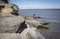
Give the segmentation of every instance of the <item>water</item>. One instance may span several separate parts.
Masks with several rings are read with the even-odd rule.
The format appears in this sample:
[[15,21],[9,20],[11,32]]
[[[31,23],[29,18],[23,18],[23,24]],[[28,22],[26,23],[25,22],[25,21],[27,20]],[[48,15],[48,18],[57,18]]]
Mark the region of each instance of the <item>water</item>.
[[32,17],[34,13],[35,14],[38,16],[42,17],[43,20],[47,22],[50,22],[50,24],[46,26],[50,28],[51,29],[39,31],[43,34],[41,35],[44,35],[46,39],[60,39],[60,10],[55,10],[57,9],[53,10],[55,9],[51,10],[53,9],[48,10],[50,9],[21,9],[19,13],[20,15],[25,16]]
[[56,10],[48,9],[21,9],[19,13],[20,15],[25,16],[32,17],[34,13],[35,14],[38,16],[42,17],[43,20],[49,22],[60,22],[60,10]]

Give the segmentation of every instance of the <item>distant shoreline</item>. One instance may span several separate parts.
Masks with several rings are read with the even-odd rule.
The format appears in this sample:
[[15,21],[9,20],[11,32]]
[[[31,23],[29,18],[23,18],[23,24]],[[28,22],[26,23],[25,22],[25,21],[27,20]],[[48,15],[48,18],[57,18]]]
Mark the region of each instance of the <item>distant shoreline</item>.
[[[60,9],[37,9],[40,10],[60,10]],[[33,8],[33,10],[34,10],[34,9]]]

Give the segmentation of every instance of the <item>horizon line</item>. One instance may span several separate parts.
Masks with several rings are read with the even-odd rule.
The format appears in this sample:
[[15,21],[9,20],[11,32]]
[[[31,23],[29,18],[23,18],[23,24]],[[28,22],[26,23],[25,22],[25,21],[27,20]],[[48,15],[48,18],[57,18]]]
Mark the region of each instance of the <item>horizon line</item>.
[[21,9],[60,9],[60,8],[18,8]]

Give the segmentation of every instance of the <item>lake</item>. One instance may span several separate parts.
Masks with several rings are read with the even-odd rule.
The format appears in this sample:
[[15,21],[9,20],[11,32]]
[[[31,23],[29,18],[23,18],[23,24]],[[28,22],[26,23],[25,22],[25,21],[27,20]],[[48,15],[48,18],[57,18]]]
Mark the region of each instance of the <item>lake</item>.
[[35,14],[37,15],[35,16],[39,16],[42,17],[43,20],[50,23],[51,24],[47,25],[47,27],[51,28],[47,30],[43,30],[39,31],[43,34],[41,35],[44,35],[46,39],[60,39],[60,10],[56,9],[20,9],[19,14],[19,15],[23,16],[32,17],[34,13]]
[[39,16],[42,17],[43,20],[49,22],[60,22],[60,10],[55,10],[57,9],[53,10],[55,9],[51,10],[53,9],[21,9],[19,13],[20,15],[25,16],[32,17],[34,13],[35,14],[37,15],[35,16]]

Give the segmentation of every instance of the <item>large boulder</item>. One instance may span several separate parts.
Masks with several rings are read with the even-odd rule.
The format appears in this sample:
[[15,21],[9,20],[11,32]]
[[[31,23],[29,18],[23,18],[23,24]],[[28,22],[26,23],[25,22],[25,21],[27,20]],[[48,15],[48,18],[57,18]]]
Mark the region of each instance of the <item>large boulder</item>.
[[20,35],[20,34],[15,33],[22,22],[24,22],[25,18],[24,20],[24,17],[20,16],[19,15],[18,13],[19,9],[17,5],[9,3],[8,0],[0,0],[0,39],[22,39]]
[[19,10],[18,6],[14,4],[8,3],[9,4],[5,4],[3,8],[1,9],[1,13],[7,14],[5,13],[10,13],[14,15],[18,15],[18,12]]
[[21,23],[25,20],[24,17],[20,16],[15,16],[11,14],[0,14],[0,33],[10,32],[8,33],[13,32],[15,32],[17,30],[20,25],[20,23]]

